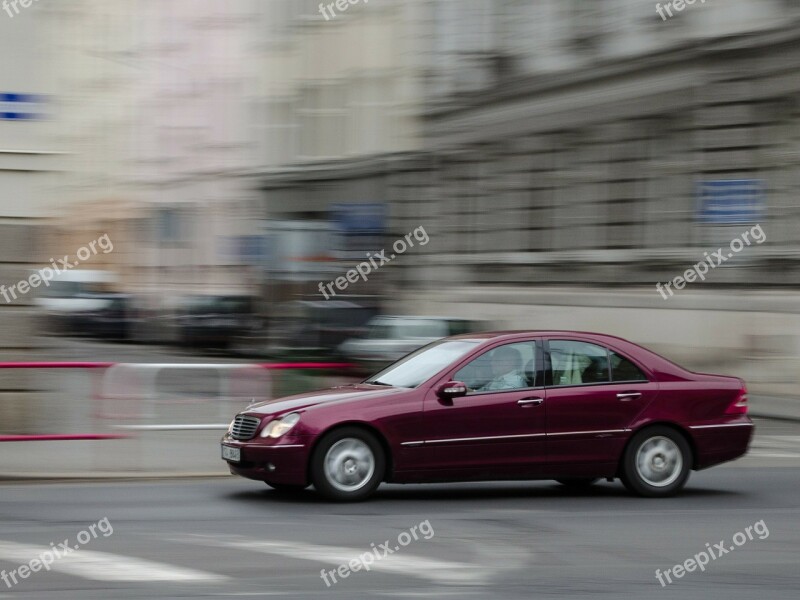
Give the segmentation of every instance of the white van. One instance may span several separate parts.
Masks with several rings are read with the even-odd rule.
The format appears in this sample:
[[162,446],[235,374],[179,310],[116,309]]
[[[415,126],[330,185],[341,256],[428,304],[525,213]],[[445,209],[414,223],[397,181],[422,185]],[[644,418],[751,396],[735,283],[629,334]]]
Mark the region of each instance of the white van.
[[42,285],[38,288],[34,304],[44,312],[52,325],[60,329],[70,318],[81,313],[103,309],[109,302],[108,298],[102,295],[113,291],[113,286],[118,280],[117,274],[109,271],[95,270],[73,270],[58,274],[51,280],[49,286]]

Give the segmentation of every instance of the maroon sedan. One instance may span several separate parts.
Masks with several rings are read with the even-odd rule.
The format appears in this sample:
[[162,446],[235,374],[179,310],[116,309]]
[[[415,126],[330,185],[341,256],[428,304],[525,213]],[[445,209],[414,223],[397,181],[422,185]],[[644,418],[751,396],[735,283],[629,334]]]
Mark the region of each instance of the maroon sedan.
[[554,479],[567,486],[584,487],[602,478],[619,478],[632,493],[657,497],[675,494],[685,485],[691,469],[703,469],[744,455],[755,429],[747,413],[747,389],[741,378],[693,373],[631,342],[608,335],[560,331],[532,331],[473,334],[451,337],[423,347],[361,383],[256,404],[235,417],[222,441],[222,456],[235,474],[262,481],[279,490],[302,489],[312,483],[318,492],[333,500],[361,500],[373,493],[382,481],[398,483]]

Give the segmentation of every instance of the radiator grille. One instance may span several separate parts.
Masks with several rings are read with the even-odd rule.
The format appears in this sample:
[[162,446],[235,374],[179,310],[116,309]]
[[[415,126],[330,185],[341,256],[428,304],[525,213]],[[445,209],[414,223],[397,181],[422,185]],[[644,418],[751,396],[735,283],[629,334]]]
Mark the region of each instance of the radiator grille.
[[261,420],[259,418],[245,415],[237,415],[231,430],[231,437],[237,440],[248,440],[254,437]]

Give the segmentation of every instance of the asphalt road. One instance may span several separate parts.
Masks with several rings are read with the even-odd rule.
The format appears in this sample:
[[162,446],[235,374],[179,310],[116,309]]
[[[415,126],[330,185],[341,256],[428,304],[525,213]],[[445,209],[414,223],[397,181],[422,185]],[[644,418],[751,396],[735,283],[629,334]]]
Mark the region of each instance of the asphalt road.
[[[601,483],[588,493],[571,493],[551,482],[408,486],[383,486],[373,501],[348,505],[326,504],[311,491],[285,496],[255,482],[232,478],[96,483],[7,484],[0,487],[0,568],[8,572],[67,540],[70,547],[83,540],[82,548],[54,561],[49,571],[33,572],[10,587],[0,581],[0,595],[18,598],[192,598],[222,596],[309,598],[413,598],[417,597],[508,598],[796,598],[800,583],[800,501],[797,466],[763,466],[763,459],[693,474],[684,495],[662,501],[630,497],[619,484]],[[654,576],[656,568],[663,571],[720,542],[732,548],[735,535],[760,521],[751,539],[705,566],[662,587]],[[363,554],[377,554],[368,571],[354,571],[327,587],[320,574]],[[80,534],[106,517],[114,533],[103,522],[95,527],[96,538]],[[389,556],[380,547],[388,541]],[[409,533],[417,525],[417,540]]]

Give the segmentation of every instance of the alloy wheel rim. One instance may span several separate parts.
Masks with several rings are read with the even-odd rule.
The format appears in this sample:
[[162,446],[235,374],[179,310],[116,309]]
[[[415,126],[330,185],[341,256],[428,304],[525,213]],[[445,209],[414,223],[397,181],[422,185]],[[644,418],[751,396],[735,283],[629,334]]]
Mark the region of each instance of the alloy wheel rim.
[[636,463],[637,473],[644,482],[653,487],[665,487],[675,482],[681,474],[683,465],[683,458],[681,450],[674,441],[664,436],[656,436],[648,439],[639,447],[636,456]]
[[364,487],[371,479],[375,470],[375,457],[370,447],[360,439],[352,438],[345,438],[334,443],[325,455],[324,469],[326,478],[331,485],[338,490],[345,492],[354,492]]

